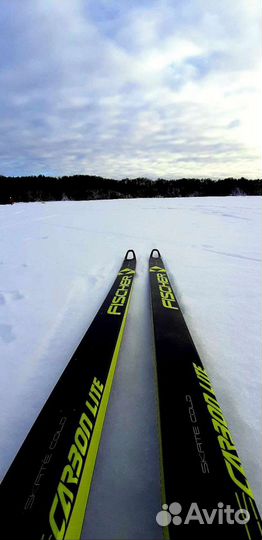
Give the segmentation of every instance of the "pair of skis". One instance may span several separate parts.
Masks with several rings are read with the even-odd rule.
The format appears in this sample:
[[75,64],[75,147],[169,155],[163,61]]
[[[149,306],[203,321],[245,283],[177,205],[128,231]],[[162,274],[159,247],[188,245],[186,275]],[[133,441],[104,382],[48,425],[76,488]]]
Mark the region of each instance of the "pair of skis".
[[[256,540],[261,537],[261,523],[253,495],[210,381],[197,352],[182,315],[158,250],[152,250],[149,262],[159,404],[159,420],[161,444],[163,506],[156,519],[166,538],[193,540],[198,537],[204,540],[236,539]],[[5,539],[48,540],[76,540],[80,537],[101,435],[126,319],[137,259],[133,250],[128,250],[115,281],[105,300],[30,431],[1,484],[1,530]],[[241,522],[241,509],[246,509],[250,517],[247,523]],[[238,512],[239,520],[232,520],[232,512]],[[207,513],[209,521],[203,521],[203,508]],[[229,507],[233,510],[229,517]]]

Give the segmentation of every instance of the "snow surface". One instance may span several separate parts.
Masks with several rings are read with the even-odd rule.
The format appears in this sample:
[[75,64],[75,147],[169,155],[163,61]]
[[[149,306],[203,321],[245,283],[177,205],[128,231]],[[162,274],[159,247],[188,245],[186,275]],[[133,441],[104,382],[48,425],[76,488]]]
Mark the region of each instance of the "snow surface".
[[1,380],[0,457],[1,477],[5,474],[26,435],[112,284],[127,249],[135,249],[137,257],[137,271],[128,318],[99,451],[82,538],[160,539],[162,533],[155,521],[155,515],[161,508],[159,452],[153,346],[148,279],[148,257],[152,248],[158,248],[161,252],[179,301],[197,348],[213,382],[216,393],[229,424],[258,504],[262,508],[261,486],[260,405],[260,327],[261,197],[209,198],[144,199],[20,204],[0,206],[0,275],[0,366]]

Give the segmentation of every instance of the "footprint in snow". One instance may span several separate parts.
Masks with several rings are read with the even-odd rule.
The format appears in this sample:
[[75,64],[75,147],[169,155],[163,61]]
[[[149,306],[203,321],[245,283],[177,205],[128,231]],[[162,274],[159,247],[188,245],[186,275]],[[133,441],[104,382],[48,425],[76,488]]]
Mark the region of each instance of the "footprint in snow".
[[98,269],[98,270],[96,274],[89,274],[88,279],[89,283],[90,281],[92,285],[95,286],[101,283],[102,280],[103,282],[106,278],[108,274],[106,272],[105,274],[105,269],[104,267],[101,269],[102,268]]
[[89,275],[88,280],[92,283],[90,284],[95,285],[97,283],[98,279],[98,277],[94,275]]
[[15,340],[15,336],[12,330],[12,326],[7,324],[0,324],[0,337],[5,343],[9,343]]
[[0,304],[5,304],[9,299],[14,300],[20,300],[24,298],[24,297],[20,292],[19,290],[3,291],[4,290],[0,291]]

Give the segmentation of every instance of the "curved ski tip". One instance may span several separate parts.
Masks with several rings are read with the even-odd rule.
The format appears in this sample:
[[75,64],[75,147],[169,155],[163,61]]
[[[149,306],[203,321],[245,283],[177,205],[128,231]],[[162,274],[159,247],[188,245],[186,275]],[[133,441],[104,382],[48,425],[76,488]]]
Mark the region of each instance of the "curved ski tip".
[[[136,256],[134,250],[128,250],[125,256],[125,260],[131,260],[136,259]],[[132,254],[131,255],[131,256],[128,255]]]
[[[154,249],[151,251],[150,258],[161,258],[161,255],[158,249]],[[157,255],[154,254],[157,253]]]

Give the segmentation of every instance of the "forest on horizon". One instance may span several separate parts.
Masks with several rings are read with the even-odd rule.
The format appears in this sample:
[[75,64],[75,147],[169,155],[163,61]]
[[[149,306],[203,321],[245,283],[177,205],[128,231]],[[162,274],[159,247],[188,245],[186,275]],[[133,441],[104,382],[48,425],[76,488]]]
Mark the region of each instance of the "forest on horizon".
[[69,200],[84,200],[155,197],[190,197],[215,196],[262,195],[262,179],[230,178],[215,180],[208,178],[185,178],[170,180],[159,178],[155,180],[141,177],[132,179],[126,178],[119,180],[87,175],[77,175],[57,177],[40,175],[36,176],[7,177],[0,174],[0,204],[8,204],[16,202],[23,202]]

